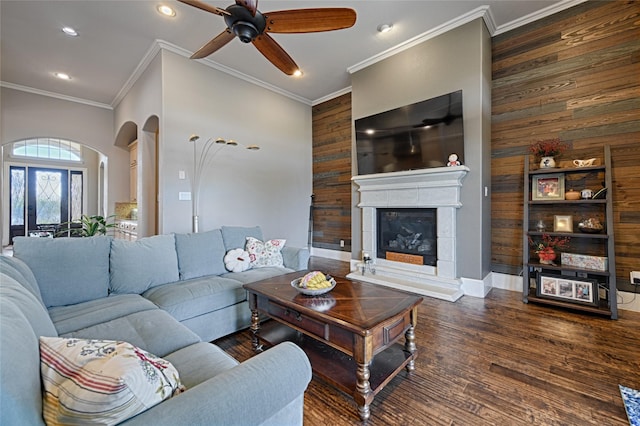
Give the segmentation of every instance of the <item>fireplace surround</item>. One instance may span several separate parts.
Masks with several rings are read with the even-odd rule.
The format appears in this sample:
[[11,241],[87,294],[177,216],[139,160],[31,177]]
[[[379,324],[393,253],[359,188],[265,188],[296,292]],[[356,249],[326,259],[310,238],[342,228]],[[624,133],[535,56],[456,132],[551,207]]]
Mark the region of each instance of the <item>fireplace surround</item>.
[[[470,169],[465,166],[454,166],[358,176],[354,176],[351,180],[357,184],[360,199],[358,205],[362,214],[362,252],[374,256],[368,264],[356,262],[355,270],[347,276],[354,279],[411,291],[416,293],[451,301],[455,301],[463,295],[462,280],[457,274],[457,210],[462,207],[461,198],[462,181]],[[430,264],[419,264],[401,256],[391,256],[380,257],[378,250],[379,241],[377,234],[378,209],[434,209],[436,218],[435,261]]]

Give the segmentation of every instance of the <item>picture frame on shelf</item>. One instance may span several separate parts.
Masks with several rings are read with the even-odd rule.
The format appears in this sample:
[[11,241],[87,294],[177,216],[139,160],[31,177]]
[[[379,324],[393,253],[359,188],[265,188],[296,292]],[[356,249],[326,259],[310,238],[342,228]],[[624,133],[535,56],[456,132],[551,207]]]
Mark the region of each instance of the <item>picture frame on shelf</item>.
[[571,215],[554,215],[554,232],[562,232],[573,233],[573,220]]
[[564,174],[559,173],[557,174],[547,174],[539,176],[533,176],[532,181],[532,189],[531,187],[532,200],[564,200],[565,192],[565,178]]
[[539,273],[537,279],[536,293],[538,297],[572,302],[592,306],[598,306],[598,281],[594,279],[559,275],[547,275],[543,273]]

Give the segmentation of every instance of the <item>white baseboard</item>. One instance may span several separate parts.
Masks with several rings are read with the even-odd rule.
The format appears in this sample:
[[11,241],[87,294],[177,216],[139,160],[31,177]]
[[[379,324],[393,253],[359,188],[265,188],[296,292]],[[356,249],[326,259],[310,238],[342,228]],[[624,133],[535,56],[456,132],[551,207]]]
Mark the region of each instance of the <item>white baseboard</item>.
[[[483,298],[488,294],[491,288],[497,288],[511,291],[522,292],[522,276],[517,276],[506,274],[492,272],[483,280],[479,280],[462,278],[464,294],[470,296]],[[640,312],[640,294],[618,291],[618,309],[636,312]],[[351,271],[355,262],[351,258],[351,253],[339,251],[317,248],[311,248],[311,255],[321,257],[348,262],[352,264]]]
[[316,256],[336,260],[348,262],[352,261],[351,260],[351,253],[347,252],[325,249],[312,247],[310,253],[311,256]]
[[[522,277],[492,272],[492,287],[513,291],[522,292]],[[618,309],[631,311],[640,312],[640,295],[627,292],[617,291],[618,301]]]

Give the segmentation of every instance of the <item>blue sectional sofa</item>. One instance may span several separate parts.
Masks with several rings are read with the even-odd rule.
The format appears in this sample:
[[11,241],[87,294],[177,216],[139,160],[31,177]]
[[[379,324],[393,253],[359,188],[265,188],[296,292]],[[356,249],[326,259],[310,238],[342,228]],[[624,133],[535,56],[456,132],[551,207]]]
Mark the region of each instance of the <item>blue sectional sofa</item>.
[[126,341],[172,363],[187,390],[127,420],[125,424],[281,425],[302,423],[304,392],[311,378],[311,369],[306,355],[293,344],[283,343],[240,364],[209,341],[249,326],[251,316],[242,284],[307,268],[309,251],[285,246],[282,250],[284,265],[252,269],[242,272],[227,272],[223,260],[226,251],[243,247],[247,236],[263,240],[260,228],[224,227],[218,230],[194,234],[173,234],[143,238],[135,242],[115,240],[108,237],[76,238],[15,238],[13,257],[1,256],[0,264],[0,424],[43,425],[39,343],[39,336]]

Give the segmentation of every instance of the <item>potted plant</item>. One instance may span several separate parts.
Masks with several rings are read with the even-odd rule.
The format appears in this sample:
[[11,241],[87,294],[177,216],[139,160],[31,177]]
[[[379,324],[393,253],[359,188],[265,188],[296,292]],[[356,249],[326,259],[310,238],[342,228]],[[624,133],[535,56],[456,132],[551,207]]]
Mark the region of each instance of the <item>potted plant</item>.
[[99,235],[107,235],[109,229],[117,227],[114,221],[115,215],[108,216],[106,218],[100,215],[82,215],[80,220],[67,222],[63,223],[61,231],[59,231],[57,235],[68,235],[76,237],[89,237]]
[[558,156],[564,152],[567,148],[566,144],[562,142],[557,138],[552,139],[548,139],[536,142],[529,147],[530,152],[535,155],[536,159],[540,160],[540,168],[551,168],[556,166],[554,157]]
[[542,234],[542,239],[538,241],[535,241],[529,236],[529,243],[534,248],[534,252],[538,255],[541,264],[549,264],[553,265],[556,258],[556,250],[567,248],[570,241],[570,237],[553,237],[545,233]]

